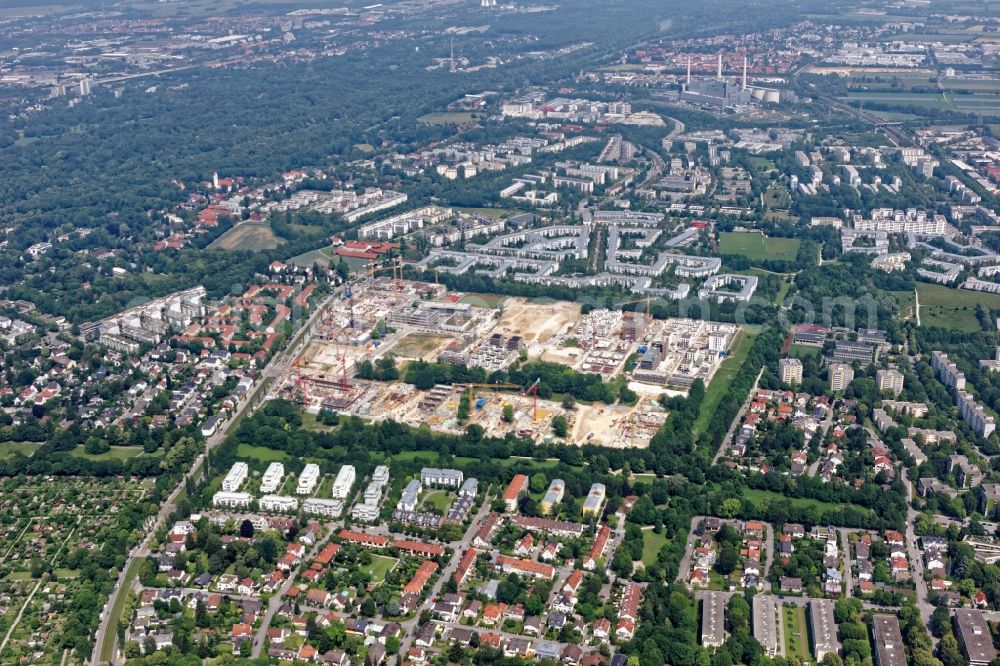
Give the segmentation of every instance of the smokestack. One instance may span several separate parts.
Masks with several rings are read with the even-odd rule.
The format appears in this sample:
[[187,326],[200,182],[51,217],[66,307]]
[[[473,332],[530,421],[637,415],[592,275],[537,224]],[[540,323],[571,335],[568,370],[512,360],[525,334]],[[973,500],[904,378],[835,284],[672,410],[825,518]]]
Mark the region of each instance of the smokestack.
[[722,55],[721,51],[718,55],[717,72],[717,77],[720,81],[723,77],[723,64]]
[[691,83],[691,58],[689,55],[687,61],[687,66],[686,85],[689,87]]
[[742,86],[742,90],[746,91],[748,86],[747,85],[748,60],[744,55],[743,65]]

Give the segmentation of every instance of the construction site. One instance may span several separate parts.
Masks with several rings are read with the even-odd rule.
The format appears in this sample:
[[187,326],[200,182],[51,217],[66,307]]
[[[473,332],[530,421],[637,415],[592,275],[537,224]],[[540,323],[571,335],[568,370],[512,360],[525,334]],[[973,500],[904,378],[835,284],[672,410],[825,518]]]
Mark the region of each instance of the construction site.
[[[564,302],[533,302],[520,298],[502,298],[492,307],[468,304],[461,294],[450,292],[440,285],[402,280],[394,272],[391,278],[372,274],[356,283],[321,315],[310,340],[288,374],[277,382],[277,395],[299,402],[314,414],[326,409],[374,420],[390,419],[416,427],[425,424],[439,431],[458,433],[471,424],[478,424],[492,435],[503,436],[509,432],[539,442],[552,438],[552,419],[561,415],[568,424],[568,442],[635,449],[646,445],[668,416],[658,402],[661,394],[681,392],[697,378],[709,382],[739,329],[733,325],[684,319],[652,320],[640,301],[637,312],[598,309],[582,314],[579,304]],[[561,400],[540,400],[535,386],[527,387],[503,383],[438,385],[424,391],[401,381],[407,363],[419,360],[482,368],[492,373],[532,359],[552,362],[611,381],[625,374],[640,397],[636,405],[576,404],[566,408]],[[367,361],[371,366],[394,365],[397,374],[375,380],[357,378],[358,368]],[[468,417],[458,420],[463,393],[468,395]]]

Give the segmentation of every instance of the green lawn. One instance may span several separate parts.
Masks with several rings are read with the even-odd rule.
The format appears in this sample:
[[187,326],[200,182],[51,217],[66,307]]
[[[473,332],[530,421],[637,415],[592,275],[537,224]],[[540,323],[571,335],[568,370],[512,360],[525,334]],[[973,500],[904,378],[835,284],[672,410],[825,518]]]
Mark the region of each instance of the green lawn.
[[747,330],[741,330],[738,341],[728,357],[723,362],[706,389],[700,413],[693,426],[693,433],[696,437],[705,429],[733,379],[739,371],[745,361],[756,336],[756,332],[751,333]]
[[361,566],[359,570],[368,573],[371,577],[373,583],[380,583],[384,581],[387,574],[399,561],[395,558],[378,555],[374,555],[372,561],[369,565]]
[[16,452],[28,457],[32,456],[37,449],[41,446],[41,443],[35,442],[4,442],[0,444],[0,458],[11,458]]
[[975,315],[976,305],[980,303],[989,308],[1000,309],[1000,295],[957,289],[929,283],[918,283],[917,289],[920,303],[920,321],[922,326],[935,326],[965,332],[976,332],[982,330]]
[[83,458],[90,460],[120,460],[122,461],[131,459],[143,453],[143,448],[136,446],[112,447],[109,451],[99,454],[92,454],[86,453],[82,445],[74,449],[71,453],[72,456]]
[[432,125],[448,125],[453,124],[462,125],[474,123],[477,116],[470,112],[439,112],[435,113],[431,113],[420,116],[417,120],[422,123]]
[[[775,492],[764,490],[747,488],[743,492],[744,499],[749,500],[757,504],[763,504],[769,501],[783,500],[788,502],[792,507],[801,508],[816,507],[823,510],[834,510],[842,508],[843,505],[806,498],[797,498],[787,497]],[[865,511],[864,507],[857,505],[853,505],[857,510]]]
[[820,355],[822,351],[822,348],[817,346],[798,344],[792,344],[789,348],[788,356],[802,359],[808,357],[816,357]]
[[791,238],[768,238],[758,233],[752,232],[721,232],[719,240],[719,250],[721,254],[743,255],[752,261],[790,259],[795,259],[801,240]]
[[661,533],[657,533],[651,529],[643,529],[643,547],[641,560],[644,566],[650,566],[655,564],[657,556],[662,547],[667,543],[667,538],[665,534]]
[[240,458],[253,458],[264,463],[268,463],[276,461],[281,462],[287,459],[289,456],[286,452],[269,448],[262,446],[255,446],[244,443],[238,444],[237,455]]
[[805,608],[801,606],[784,606],[783,611],[785,647],[786,658],[791,659],[796,655],[799,662],[805,663],[811,659],[805,614]]
[[423,499],[421,503],[428,504],[442,512],[446,511],[452,502],[452,499],[446,491],[442,490],[438,490],[428,493]]

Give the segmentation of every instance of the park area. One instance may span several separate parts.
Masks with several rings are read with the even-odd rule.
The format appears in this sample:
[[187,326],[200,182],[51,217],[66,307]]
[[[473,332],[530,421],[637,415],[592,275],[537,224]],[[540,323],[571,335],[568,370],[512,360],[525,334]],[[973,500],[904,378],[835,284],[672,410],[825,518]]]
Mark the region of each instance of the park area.
[[921,326],[939,327],[964,332],[973,332],[980,331],[981,327],[976,315],[977,303],[992,309],[1000,309],[1000,295],[950,288],[945,286],[927,283],[918,283],[917,290],[919,297],[919,318]]
[[209,249],[219,249],[235,251],[240,250],[256,251],[276,248],[283,244],[284,240],[276,236],[268,224],[248,222],[237,225],[223,234],[209,245]]
[[801,240],[789,238],[768,238],[757,232],[722,232],[719,236],[719,253],[725,255],[741,255],[752,261],[777,260],[795,260]]

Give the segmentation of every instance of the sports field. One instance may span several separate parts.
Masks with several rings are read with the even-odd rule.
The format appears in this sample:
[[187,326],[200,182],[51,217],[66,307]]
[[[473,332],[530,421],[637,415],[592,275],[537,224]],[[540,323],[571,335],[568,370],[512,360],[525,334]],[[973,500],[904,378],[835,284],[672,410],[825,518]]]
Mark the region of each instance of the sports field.
[[751,260],[771,260],[794,259],[798,250],[800,239],[784,238],[769,238],[754,232],[721,232],[719,239],[719,249],[721,254],[742,255]]

